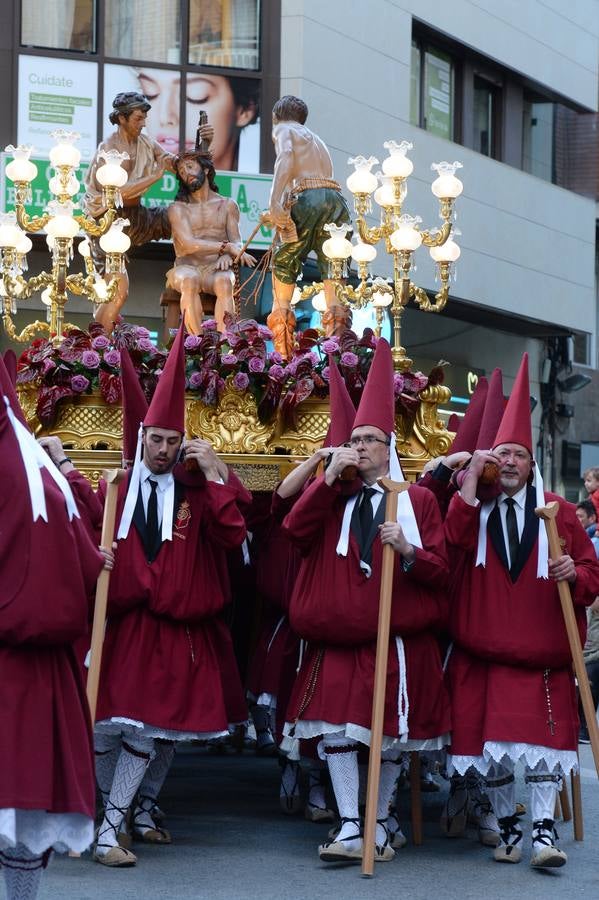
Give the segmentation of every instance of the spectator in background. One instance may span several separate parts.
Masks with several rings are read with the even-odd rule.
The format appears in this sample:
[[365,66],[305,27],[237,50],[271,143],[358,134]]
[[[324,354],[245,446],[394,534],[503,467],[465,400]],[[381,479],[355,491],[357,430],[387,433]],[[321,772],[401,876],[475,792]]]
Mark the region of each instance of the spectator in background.
[[577,503],[576,514],[578,519],[592,541],[597,555],[599,558],[599,535],[597,535],[598,526],[597,521],[597,513],[593,502],[589,499]]
[[599,517],[599,467],[592,467],[583,472],[584,486],[588,493],[588,498],[593,504],[597,516]]

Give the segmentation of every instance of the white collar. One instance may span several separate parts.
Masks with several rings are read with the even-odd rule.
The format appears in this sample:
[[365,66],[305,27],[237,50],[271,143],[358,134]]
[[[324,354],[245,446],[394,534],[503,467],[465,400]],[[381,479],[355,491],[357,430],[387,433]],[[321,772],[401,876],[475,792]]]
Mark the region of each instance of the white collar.
[[[516,494],[512,495],[512,499],[514,500],[515,504],[519,506],[521,509],[525,509],[526,503],[527,492],[528,484],[526,483]],[[497,499],[497,503],[500,504],[505,500],[508,499],[508,495],[504,492],[502,492]]]
[[142,484],[150,478],[156,482],[159,490],[164,493],[174,480],[174,477],[172,471],[160,474],[153,473],[142,460],[140,466],[140,480]]

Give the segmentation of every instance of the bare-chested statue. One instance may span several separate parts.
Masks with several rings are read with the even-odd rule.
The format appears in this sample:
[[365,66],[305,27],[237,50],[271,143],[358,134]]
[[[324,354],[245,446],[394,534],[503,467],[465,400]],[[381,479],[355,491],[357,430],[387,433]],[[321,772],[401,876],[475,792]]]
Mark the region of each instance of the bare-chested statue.
[[[113,149],[129,156],[121,163],[130,176],[121,191],[124,206],[119,215],[129,220],[129,226],[125,229],[134,248],[150,241],[170,238],[170,227],[166,209],[162,207],[151,208],[141,205],[141,198],[148,189],[162,178],[166,170],[174,172],[175,157],[163,150],[158,143],[142,133],[151,104],[143,94],[136,92],[125,92],[115,95],[109,120],[116,128],[115,132],[98,146],[85,178],[85,194],[82,201],[82,205],[87,214],[99,219],[107,209],[102,197],[102,187],[96,180],[96,171],[104,162],[103,153]],[[128,293],[128,278],[126,272],[121,275],[117,296],[111,303],[100,305],[95,317],[110,332]],[[99,245],[99,239],[91,238],[90,244],[95,267],[100,274],[104,272],[105,255]],[[201,130],[201,137],[209,144],[213,135],[213,127],[205,125]]]
[[[185,312],[186,328],[196,335],[200,330],[203,315],[200,292],[214,294],[216,298],[215,317],[219,331],[224,331],[224,313],[234,314],[234,278],[232,266],[242,247],[239,225],[239,208],[233,199],[220,196],[214,180],[215,172],[211,156],[200,152],[188,152],[177,158],[175,168],[180,184],[180,190],[175,200],[167,209],[176,256],[175,265],[167,274],[167,284],[181,293],[181,310]],[[239,260],[240,264],[253,267],[256,261],[250,254],[244,253]]]
[[308,108],[304,101],[292,95],[285,95],[273,106],[273,140],[276,150],[276,159],[268,213],[262,219],[278,228],[282,241],[273,258],[273,308],[266,322],[273,333],[275,348],[287,358],[291,355],[296,321],[290,305],[296,280],[310,251],[315,252],[323,281],[327,310],[322,318],[327,334],[338,333],[351,323],[351,314],[347,308],[339,304],[335,294],[334,284],[328,277],[328,262],[322,250],[323,242],[330,236],[323,228],[328,223],[340,224],[351,221],[349,210],[340,186],[333,178],[332,160],[324,142],[304,124],[308,114]]

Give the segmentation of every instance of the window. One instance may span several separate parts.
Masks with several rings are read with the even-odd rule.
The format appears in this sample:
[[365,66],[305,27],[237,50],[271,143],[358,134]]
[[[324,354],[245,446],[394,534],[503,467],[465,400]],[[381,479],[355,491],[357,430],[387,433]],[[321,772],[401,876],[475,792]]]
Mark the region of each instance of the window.
[[587,333],[577,333],[576,331],[573,335],[573,362],[580,365],[590,365],[590,335]]
[[209,66],[229,67],[255,70],[259,68],[259,40],[260,0],[190,0],[189,19],[189,62]]
[[176,64],[181,62],[180,37],[180,0],[106,0],[104,21],[105,33],[105,55],[110,57]]
[[96,52],[95,0],[22,0],[21,15],[21,44],[25,46],[54,49],[92,52]]
[[526,171],[548,181],[554,181],[554,103],[543,98],[525,93],[523,106],[522,151],[522,168]]
[[423,42],[414,41],[412,45],[411,98],[411,122],[440,137],[452,140],[454,129],[455,84],[455,66],[452,56]]
[[473,119],[473,149],[483,155],[498,159],[498,149],[499,145],[498,134],[499,130],[498,123],[499,119],[500,89],[489,81],[485,79],[475,75],[474,80]]

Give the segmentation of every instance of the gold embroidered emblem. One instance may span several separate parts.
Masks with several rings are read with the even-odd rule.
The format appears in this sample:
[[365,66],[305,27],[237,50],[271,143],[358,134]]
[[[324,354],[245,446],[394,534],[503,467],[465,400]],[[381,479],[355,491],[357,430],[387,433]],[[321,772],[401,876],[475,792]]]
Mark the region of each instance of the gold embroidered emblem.
[[180,504],[177,512],[175,525],[176,531],[172,532],[175,536],[186,541],[186,535],[179,533],[188,527],[191,517],[190,505],[187,500],[183,500]]

